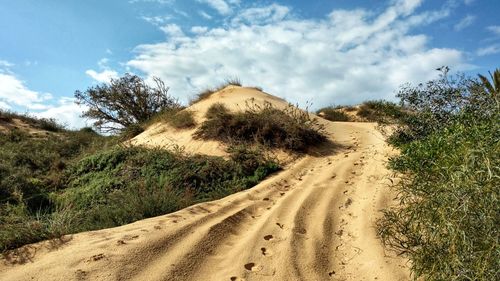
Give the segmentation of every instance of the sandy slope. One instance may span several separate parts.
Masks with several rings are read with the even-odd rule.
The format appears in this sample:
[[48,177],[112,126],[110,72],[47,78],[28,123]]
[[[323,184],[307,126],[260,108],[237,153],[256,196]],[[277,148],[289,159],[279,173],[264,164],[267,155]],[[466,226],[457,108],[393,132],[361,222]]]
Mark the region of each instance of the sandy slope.
[[[0,261],[0,280],[409,280],[409,273],[404,260],[385,251],[375,234],[374,222],[380,214],[379,210],[391,202],[389,187],[391,174],[384,168],[387,157],[391,152],[373,123],[336,123],[322,121],[336,146],[324,148],[321,153],[304,157],[291,163],[281,172],[267,179],[253,188],[216,201],[196,205],[175,213],[145,220],[115,228],[77,234],[60,241],[48,241],[25,247]],[[200,112],[213,102],[236,97],[221,93],[197,106]],[[154,140],[149,130],[137,140],[159,142],[163,139],[160,132]],[[205,150],[217,153],[223,149],[218,144],[206,144]],[[253,93],[248,89],[240,95],[268,99],[264,94]],[[275,104],[280,105],[283,101],[275,99]],[[191,143],[190,150],[197,146]],[[194,141],[188,137],[184,141]]]

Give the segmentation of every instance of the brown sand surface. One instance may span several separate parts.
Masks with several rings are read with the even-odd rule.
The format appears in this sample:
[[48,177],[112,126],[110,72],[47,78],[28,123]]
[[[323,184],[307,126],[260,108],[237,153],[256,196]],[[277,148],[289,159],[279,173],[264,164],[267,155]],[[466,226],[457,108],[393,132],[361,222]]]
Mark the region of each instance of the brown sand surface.
[[[395,180],[386,167],[387,158],[395,152],[387,146],[382,135],[373,123],[333,122],[322,120],[330,137],[337,145],[333,148],[292,161],[281,171],[252,188],[215,201],[198,204],[174,213],[144,220],[114,228],[82,233],[64,237],[59,241],[47,241],[23,247],[0,260],[0,280],[239,280],[410,280],[407,261],[384,249],[376,234],[374,223],[381,214],[380,210],[393,202],[389,185]],[[137,143],[153,145],[185,144],[187,150],[215,155],[223,155],[223,145],[215,142],[206,144],[200,148],[189,135],[175,136],[165,142],[161,136],[172,132],[173,128],[164,128],[162,133],[154,132],[160,125],[156,125],[134,139]],[[235,108],[246,98],[269,100],[276,104],[285,106],[286,102],[251,89],[240,88],[242,95],[233,95],[224,91],[191,107],[197,114],[197,120],[203,120],[203,111],[213,102],[227,102]],[[225,88],[236,92],[238,88]]]

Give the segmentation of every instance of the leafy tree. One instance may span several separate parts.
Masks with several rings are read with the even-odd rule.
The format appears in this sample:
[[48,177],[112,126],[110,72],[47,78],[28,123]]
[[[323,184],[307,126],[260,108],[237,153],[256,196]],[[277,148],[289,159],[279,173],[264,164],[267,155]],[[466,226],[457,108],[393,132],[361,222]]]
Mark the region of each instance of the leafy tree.
[[179,109],[180,105],[177,100],[168,94],[168,88],[161,79],[154,77],[155,86],[150,86],[141,78],[135,75],[127,74],[119,79],[112,79],[109,84],[102,84],[88,88],[85,92],[77,91],[75,93],[77,104],[87,106],[88,110],[81,116],[96,120],[93,125],[102,132],[115,133],[136,124],[149,120],[152,116],[161,111]]

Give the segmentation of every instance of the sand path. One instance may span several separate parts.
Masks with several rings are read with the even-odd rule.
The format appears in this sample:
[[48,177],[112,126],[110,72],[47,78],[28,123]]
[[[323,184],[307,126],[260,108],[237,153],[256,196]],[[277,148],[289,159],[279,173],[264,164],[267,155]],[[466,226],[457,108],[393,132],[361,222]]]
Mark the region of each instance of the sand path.
[[328,122],[326,129],[340,146],[333,154],[324,156],[306,156],[289,165],[285,170],[267,179],[253,188],[216,201],[199,204],[171,214],[140,221],[124,226],[73,235],[71,240],[58,244],[43,242],[29,247],[0,263],[0,280],[409,280],[409,273],[405,261],[385,251],[375,233],[374,222],[380,215],[379,210],[387,205],[392,197],[389,190],[390,174],[384,166],[391,151],[372,123],[356,123]]

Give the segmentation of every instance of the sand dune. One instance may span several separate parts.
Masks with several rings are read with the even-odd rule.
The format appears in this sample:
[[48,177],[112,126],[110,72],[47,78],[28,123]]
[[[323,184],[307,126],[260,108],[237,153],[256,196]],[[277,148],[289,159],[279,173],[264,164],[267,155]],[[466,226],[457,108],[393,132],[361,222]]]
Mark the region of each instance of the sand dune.
[[[406,261],[385,251],[375,234],[374,222],[380,215],[379,210],[392,202],[389,187],[391,174],[385,169],[385,161],[393,151],[386,145],[382,136],[373,123],[348,123],[323,121],[332,140],[338,144],[331,154],[305,156],[287,165],[284,170],[250,189],[216,201],[199,204],[171,214],[140,221],[124,226],[73,235],[58,243],[48,241],[25,247],[0,262],[0,280],[406,280],[410,279]],[[224,99],[224,94],[205,101],[205,106],[198,105],[200,113],[209,103]],[[221,144],[209,144],[204,149],[217,154]],[[153,128],[137,139],[145,143],[150,139]]]

